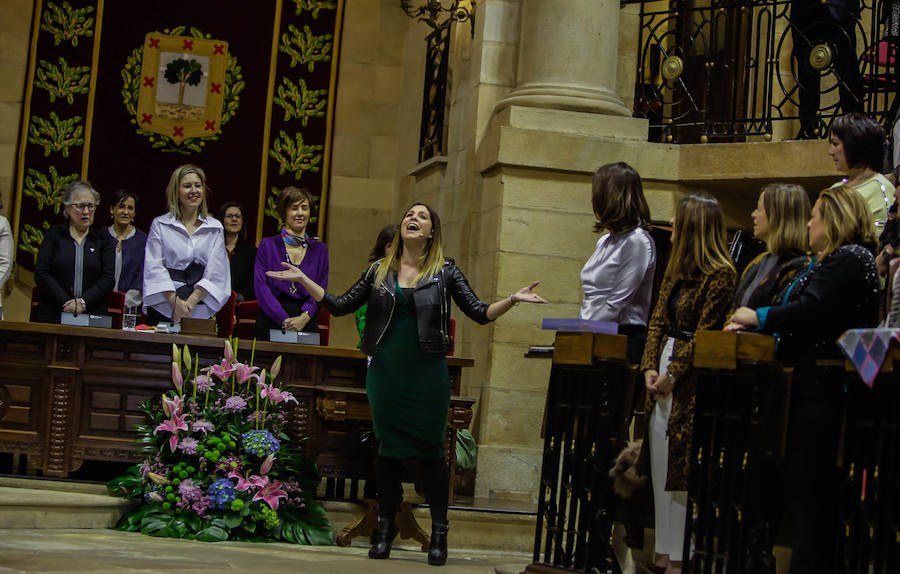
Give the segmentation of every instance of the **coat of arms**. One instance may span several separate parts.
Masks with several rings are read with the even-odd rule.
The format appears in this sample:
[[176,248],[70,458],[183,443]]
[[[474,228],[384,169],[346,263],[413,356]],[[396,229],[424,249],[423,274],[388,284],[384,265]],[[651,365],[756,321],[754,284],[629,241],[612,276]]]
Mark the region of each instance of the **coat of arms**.
[[148,33],[145,40],[141,73],[141,83],[135,119],[143,130],[158,133],[172,139],[177,146],[185,139],[212,135],[219,131],[222,115],[228,44],[219,40],[182,36],[170,36],[157,33]]

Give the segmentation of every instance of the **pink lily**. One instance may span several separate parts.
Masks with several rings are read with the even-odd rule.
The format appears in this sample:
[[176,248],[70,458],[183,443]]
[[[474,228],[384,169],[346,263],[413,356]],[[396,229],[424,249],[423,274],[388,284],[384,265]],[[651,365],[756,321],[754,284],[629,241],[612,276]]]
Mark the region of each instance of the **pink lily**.
[[260,473],[265,476],[271,469],[273,465],[275,458],[274,454],[270,454],[262,461],[260,468]]
[[179,394],[182,390],[183,384],[183,377],[180,369],[179,364],[173,361],[172,366],[172,376],[174,385],[179,392]]
[[274,404],[285,402],[293,401],[294,403],[298,403],[295,397],[290,392],[284,391],[280,391],[274,384],[270,385],[265,383],[259,383],[258,386],[260,390],[260,398],[266,398]]
[[283,490],[281,488],[283,482],[269,482],[269,477],[264,477],[265,481],[261,488],[254,496],[252,500],[254,501],[261,500],[270,506],[273,510],[277,510],[280,498],[287,498],[288,494]]
[[292,401],[296,404],[299,404],[296,398],[290,392],[286,391],[279,391],[278,398],[275,402],[276,404],[280,402],[284,402],[286,403]]
[[280,372],[282,364],[282,357],[280,354],[275,360],[270,370],[271,375],[271,379],[274,381]]
[[160,492],[153,492],[148,495],[148,498],[156,502],[161,502],[165,501],[165,499]]
[[161,475],[157,473],[149,472],[147,475],[149,479],[153,482],[158,485],[164,485],[168,482],[165,476]]
[[162,400],[162,404],[165,415],[170,417],[174,414],[179,415],[183,413],[183,399],[179,396],[175,396],[173,399],[163,394]]
[[172,433],[172,435],[169,440],[170,451],[174,452],[179,441],[178,432],[180,430],[188,431],[188,427],[185,421],[185,417],[179,414],[173,414],[171,419],[164,421],[154,429],[154,435],[161,431],[166,431]]
[[237,478],[238,482],[234,489],[241,491],[248,491],[251,487],[256,488],[261,487],[266,485],[268,478],[255,475],[243,475],[233,470],[228,476],[228,478]]
[[242,384],[246,382],[252,378],[257,378],[259,377],[252,372],[259,369],[257,367],[251,367],[245,364],[241,363],[235,363],[235,375],[238,383]]
[[[223,381],[227,380],[235,371],[235,366],[226,358],[218,365],[212,365],[210,368],[210,373]],[[227,341],[225,346],[228,346]]]
[[224,344],[225,346],[224,352],[225,360],[230,364],[234,363],[234,359],[235,357],[230,340],[226,340]]
[[265,383],[259,383],[258,387],[260,391],[259,396],[273,402],[274,403],[278,396],[278,389],[274,385],[270,385]]
[[192,359],[190,351],[188,345],[184,345],[182,356],[183,362],[186,369],[189,374],[192,367]]

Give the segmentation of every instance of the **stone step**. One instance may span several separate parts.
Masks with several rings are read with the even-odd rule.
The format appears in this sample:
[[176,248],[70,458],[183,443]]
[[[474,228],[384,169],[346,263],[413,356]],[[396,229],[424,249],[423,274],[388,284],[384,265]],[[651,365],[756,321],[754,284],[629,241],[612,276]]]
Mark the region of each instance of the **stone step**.
[[[0,477],[0,529],[48,529],[110,528],[131,508],[134,502],[107,495],[103,484],[47,479]],[[536,517],[533,511],[515,509],[509,510],[495,504],[481,508],[454,506],[447,512],[451,528],[448,539],[454,548],[491,551],[520,557],[529,555],[532,551]],[[364,505],[348,502],[324,501],[327,514],[336,536],[362,512]],[[413,512],[420,526],[430,535],[430,518],[427,507],[417,506]],[[417,549],[418,544],[412,540],[397,540],[397,548]],[[352,547],[368,546],[368,541],[364,536],[352,539]]]
[[0,528],[11,529],[75,529],[110,528],[133,506],[134,502],[102,494],[90,493],[68,490],[73,484],[61,482],[56,489],[49,488],[43,481],[38,488],[27,488],[19,486],[0,486]]

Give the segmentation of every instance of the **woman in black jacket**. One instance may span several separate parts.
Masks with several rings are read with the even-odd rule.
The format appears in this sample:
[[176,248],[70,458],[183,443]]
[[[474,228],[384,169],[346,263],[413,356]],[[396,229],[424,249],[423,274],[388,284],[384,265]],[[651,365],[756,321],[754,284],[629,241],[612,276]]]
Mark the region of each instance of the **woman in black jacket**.
[[402,459],[418,459],[432,518],[432,533],[428,564],[440,565],[446,563],[447,505],[449,491],[448,474],[444,459],[444,445],[450,396],[445,356],[449,349],[450,298],[472,319],[483,324],[495,319],[520,302],[547,303],[533,291],[536,282],[490,305],[479,300],[454,262],[443,257],[441,227],[439,216],[426,204],[416,203],[406,211],[397,236],[385,257],[375,262],[345,294],[337,297],[325,291],[294,266],[284,262],[287,271],[268,271],[270,277],[298,282],[325,308],[338,317],[351,312],[368,302],[368,312],[361,347],[371,358],[366,383],[379,450],[376,471],[380,519],[369,558],[388,558],[397,529],[395,519],[399,499]]
[[87,181],[78,181],[69,185],[64,193],[62,202],[66,223],[48,230],[38,252],[35,267],[35,282],[40,291],[40,298],[35,316],[37,322],[60,323],[62,312],[77,314],[85,312],[93,314],[107,314],[106,300],[115,283],[115,245],[106,231],[91,228],[100,196]]
[[780,335],[779,360],[794,368],[787,450],[784,466],[783,504],[790,511],[792,543],[791,574],[833,572],[832,544],[837,527],[836,506],[830,502],[838,497],[839,474],[835,466],[845,399],[842,381],[829,378],[828,372],[816,367],[816,359],[841,357],[835,341],[848,329],[874,327],[878,320],[880,284],[872,251],[875,241],[871,213],[861,195],[851,187],[840,186],[822,191],[812,210],[812,217],[808,223],[810,248],[817,255],[808,269],[801,271],[793,283],[780,294],[777,304],[752,310],[744,306],[736,310],[727,329],[747,328]]
[[225,247],[229,258],[231,274],[231,285],[236,294],[238,302],[255,300],[253,276],[256,253],[256,247],[246,239],[246,229],[242,207],[239,203],[231,201],[220,206],[217,217],[224,227]]

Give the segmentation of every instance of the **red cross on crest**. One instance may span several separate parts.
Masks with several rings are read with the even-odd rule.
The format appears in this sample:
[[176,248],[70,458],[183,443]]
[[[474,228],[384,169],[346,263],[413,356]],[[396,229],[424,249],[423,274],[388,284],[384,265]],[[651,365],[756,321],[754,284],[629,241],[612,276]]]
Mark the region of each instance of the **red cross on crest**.
[[210,93],[221,93],[222,84],[218,84],[213,82],[214,83],[211,83]]
[[182,126],[175,126],[173,129],[173,136],[178,137],[184,137],[184,127]]
[[160,47],[160,38],[150,38],[148,47],[150,48],[154,48],[159,49]]
[[214,131],[216,122],[215,120],[206,120],[205,123],[205,130],[212,131]]
[[142,113],[142,117],[141,124],[152,124],[152,118],[153,114]]
[[143,80],[143,87],[154,87],[155,82],[155,78],[151,77],[144,77]]
[[183,48],[181,49],[188,50],[193,50],[194,48],[194,42],[195,41],[187,39],[183,41]]
[[216,44],[215,46],[214,44],[214,55],[219,54],[224,55],[224,45],[220,45]]

